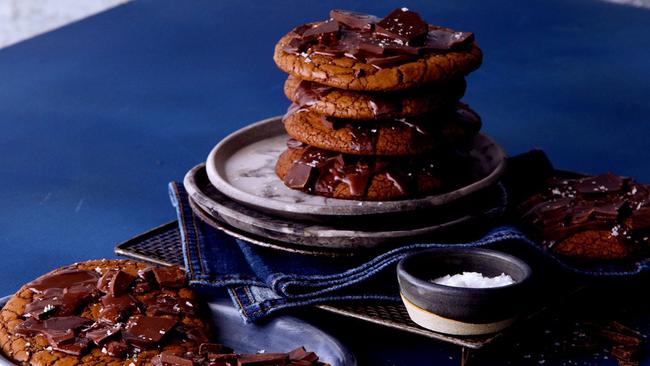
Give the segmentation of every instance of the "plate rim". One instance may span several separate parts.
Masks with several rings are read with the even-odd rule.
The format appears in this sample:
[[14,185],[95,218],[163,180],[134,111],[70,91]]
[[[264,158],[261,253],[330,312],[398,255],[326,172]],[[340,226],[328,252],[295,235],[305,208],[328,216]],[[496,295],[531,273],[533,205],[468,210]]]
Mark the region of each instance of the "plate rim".
[[[363,201],[363,205],[357,210],[343,210],[338,206],[322,206],[302,203],[299,207],[294,203],[270,200],[264,209],[278,212],[318,217],[327,216],[360,216],[385,214],[418,210],[442,205],[441,201],[449,197],[458,196],[462,197],[474,193],[495,183],[504,174],[507,163],[507,155],[503,148],[493,139],[486,134],[480,133],[476,136],[480,136],[496,147],[501,159],[494,169],[486,176],[470,184],[446,193],[408,200],[382,201]],[[216,166],[217,157],[221,150],[235,139],[242,135],[266,125],[274,123],[281,123],[282,116],[274,116],[255,122],[233,132],[224,138],[212,148],[205,162],[208,179],[220,192],[236,201],[249,206],[261,207],[253,202],[261,197],[247,192],[234,186],[218,173]],[[331,200],[350,201],[356,204],[360,201],[327,198]]]
[[[202,191],[196,181],[196,175],[201,169],[205,168],[205,164],[201,163],[189,170],[184,177],[183,184],[189,196],[195,204],[201,208],[207,214],[214,216],[214,209],[220,216],[225,215],[235,220],[242,221],[227,212],[235,211],[235,210],[211,199],[206,193]],[[381,237],[398,240],[420,235],[425,235],[433,233],[434,231],[448,229],[454,226],[468,222],[473,218],[470,214],[456,216],[451,220],[431,225],[398,230],[382,231]],[[332,226],[324,224],[315,223],[311,226],[318,227],[323,227],[329,233],[323,239],[342,237],[353,235],[362,237],[366,239],[373,239],[376,235],[368,235],[377,231],[346,229],[337,229]],[[277,233],[283,233],[289,235],[298,235],[298,233],[287,233],[277,230],[273,230],[272,225],[268,227],[257,225],[251,221],[249,224],[257,227],[263,230],[272,230]],[[208,201],[212,204],[222,208],[226,213],[220,211],[211,207],[207,207],[203,201]],[[282,217],[277,217],[278,220],[288,223],[293,220]],[[304,245],[311,247],[328,247],[325,245]],[[360,245],[369,248],[377,246],[376,244]],[[238,205],[246,206],[226,196]],[[244,213],[234,212],[237,214],[250,217]],[[268,216],[268,214],[261,212],[260,214]],[[246,231],[245,229],[240,228],[238,229]],[[302,236],[306,238],[309,236]],[[415,233],[411,235],[407,234]]]

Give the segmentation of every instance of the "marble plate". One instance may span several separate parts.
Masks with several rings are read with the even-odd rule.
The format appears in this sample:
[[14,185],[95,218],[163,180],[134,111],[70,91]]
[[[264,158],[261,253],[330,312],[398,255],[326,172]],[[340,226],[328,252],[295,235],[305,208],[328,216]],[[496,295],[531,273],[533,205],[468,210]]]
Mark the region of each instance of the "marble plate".
[[494,184],[505,171],[506,156],[501,147],[488,137],[482,134],[476,136],[470,153],[476,162],[474,169],[485,177],[466,186],[447,193],[415,199],[392,201],[360,201],[335,199],[312,195],[287,188],[274,172],[275,163],[279,155],[286,147],[287,137],[280,117],[273,117],[250,125],[229,135],[214,147],[206,160],[206,170],[211,183],[221,192],[236,201],[265,212],[294,219],[321,219],[325,216],[357,216],[415,211],[431,208],[449,203],[469,195]]
[[[309,351],[315,352],[320,356],[321,360],[335,366],[353,366],[357,364],[353,355],[333,337],[312,325],[300,319],[290,316],[283,315],[275,317],[262,324],[245,324],[233,306],[226,300],[219,300],[208,304],[211,313],[215,340],[231,347],[238,353],[256,353],[262,350],[269,352],[287,352],[302,345]],[[14,365],[0,354],[0,366]],[[0,298],[0,308],[5,304],[9,297]]]
[[203,163],[190,170],[186,175],[183,182],[190,198],[202,210],[198,214],[206,213],[213,217],[217,217],[234,227],[249,233],[299,246],[316,247],[335,249],[348,249],[371,248],[383,245],[394,245],[414,240],[418,238],[424,238],[467,222],[473,218],[481,216],[480,212],[497,205],[498,195],[494,195],[488,200],[475,200],[476,205],[467,205],[461,210],[448,210],[452,213],[444,216],[427,216],[425,220],[382,220],[381,226],[358,222],[356,226],[329,225],[305,221],[291,220],[278,216],[273,216],[250,208],[231,199],[219,191],[209,182]]

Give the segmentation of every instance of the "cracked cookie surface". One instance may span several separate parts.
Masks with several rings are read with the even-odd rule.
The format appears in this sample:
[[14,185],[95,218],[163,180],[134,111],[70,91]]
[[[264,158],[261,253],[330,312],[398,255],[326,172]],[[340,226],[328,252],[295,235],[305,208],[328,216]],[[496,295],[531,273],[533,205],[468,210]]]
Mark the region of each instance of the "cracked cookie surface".
[[381,69],[367,63],[345,57],[333,57],[325,55],[304,53],[304,55],[288,53],[284,49],[292,38],[290,33],[281,38],[275,47],[274,54],[274,61],[281,70],[300,79],[312,81],[337,88],[349,90],[364,91],[394,91],[423,86],[430,83],[448,80],[465,76],[480,67],[483,55],[481,50],[475,42],[470,45],[468,50],[453,50],[443,53],[434,53],[426,54],[413,61]]

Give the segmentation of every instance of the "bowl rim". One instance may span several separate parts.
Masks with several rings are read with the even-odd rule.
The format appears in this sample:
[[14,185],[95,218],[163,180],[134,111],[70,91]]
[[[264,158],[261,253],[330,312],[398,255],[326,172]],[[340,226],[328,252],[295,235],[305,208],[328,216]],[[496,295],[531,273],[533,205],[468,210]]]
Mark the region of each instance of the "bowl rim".
[[[532,275],[532,269],[525,261],[513,255],[504,252],[491,249],[479,248],[446,248],[442,249],[429,249],[412,253],[406,256],[399,261],[397,268],[397,273],[399,281],[400,292],[405,296],[410,297],[403,291],[402,280],[425,289],[429,292],[444,292],[449,294],[468,295],[493,294],[502,291],[506,291],[520,287],[529,281]],[[438,284],[414,275],[405,268],[409,261],[419,256],[432,254],[430,253],[435,253],[441,256],[450,255],[467,255],[467,254],[484,256],[508,261],[514,264],[523,270],[525,276],[520,280],[508,285],[502,286],[482,288],[461,287]]]

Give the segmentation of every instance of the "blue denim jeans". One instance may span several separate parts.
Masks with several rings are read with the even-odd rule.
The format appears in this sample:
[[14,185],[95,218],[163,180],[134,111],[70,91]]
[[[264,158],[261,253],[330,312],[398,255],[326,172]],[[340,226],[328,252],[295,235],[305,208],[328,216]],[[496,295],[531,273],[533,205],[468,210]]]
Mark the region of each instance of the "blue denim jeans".
[[209,288],[226,288],[245,321],[256,321],[280,310],[326,302],[363,300],[384,301],[399,301],[399,293],[395,276],[395,267],[398,261],[410,253],[425,249],[455,247],[460,248],[491,246],[524,246],[541,250],[554,262],[572,271],[590,275],[626,275],[638,273],[643,268],[635,268],[628,271],[581,270],[549,254],[513,226],[500,226],[489,231],[477,240],[464,243],[416,243],[395,248],[371,257],[338,257],[334,259],[328,257],[308,256],[263,248],[232,237],[212,227],[193,214],[183,186],[172,181],[169,186],[171,200],[177,212],[182,240],[183,256],[191,285]]

